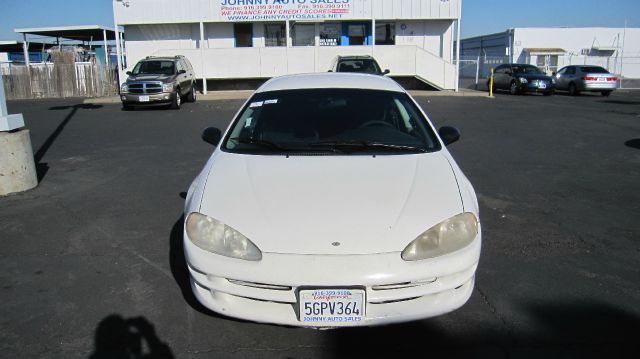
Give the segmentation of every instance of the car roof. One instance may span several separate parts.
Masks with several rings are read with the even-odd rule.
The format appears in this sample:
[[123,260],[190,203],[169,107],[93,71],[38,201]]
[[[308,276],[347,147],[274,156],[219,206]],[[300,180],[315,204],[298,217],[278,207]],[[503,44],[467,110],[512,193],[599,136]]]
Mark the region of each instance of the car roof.
[[358,73],[311,73],[309,74],[304,74],[288,75],[274,78],[268,81],[264,84],[256,91],[257,93],[264,92],[284,90],[303,89],[325,89],[329,88],[342,89],[361,89],[378,90],[398,92],[406,92],[395,80],[382,76]]
[[339,59],[342,60],[360,60],[369,59],[373,60],[373,57],[368,55],[361,55],[359,56],[339,56]]

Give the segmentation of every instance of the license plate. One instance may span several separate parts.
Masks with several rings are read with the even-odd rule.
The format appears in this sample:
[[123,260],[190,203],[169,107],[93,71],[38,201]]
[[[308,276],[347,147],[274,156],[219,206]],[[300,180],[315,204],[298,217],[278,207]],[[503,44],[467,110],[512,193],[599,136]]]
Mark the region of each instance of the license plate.
[[599,78],[598,79],[599,82],[604,82],[608,80],[605,78],[601,78],[603,77]]
[[316,290],[304,290],[300,291],[300,321],[311,324],[338,325],[341,323],[358,322],[363,320],[364,316],[364,302],[365,294],[363,290],[341,289],[320,289]]
[[540,82],[538,86],[540,89],[546,89],[547,87],[548,86],[544,83]]
[[149,96],[139,96],[139,102],[149,102],[150,100]]

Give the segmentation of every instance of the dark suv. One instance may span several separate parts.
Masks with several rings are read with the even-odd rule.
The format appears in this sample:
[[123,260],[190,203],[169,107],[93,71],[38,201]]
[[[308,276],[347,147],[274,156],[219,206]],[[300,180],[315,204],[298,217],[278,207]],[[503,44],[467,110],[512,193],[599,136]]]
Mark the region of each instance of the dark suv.
[[329,72],[347,72],[364,73],[378,75],[385,75],[391,72],[388,70],[382,71],[376,60],[370,56],[337,56],[333,61]]
[[[494,90],[499,89],[508,90],[513,95],[528,92],[537,92],[542,93],[546,96],[553,95],[555,88],[555,79],[546,75],[544,72],[535,66],[526,64],[505,64],[497,67],[494,71],[494,79],[493,86]],[[489,88],[490,79],[486,85]]]
[[128,79],[122,86],[120,95],[124,110],[129,110],[134,106],[162,104],[169,104],[172,109],[179,109],[183,100],[190,102],[196,102],[195,73],[189,61],[183,55],[173,57],[148,57],[138,62],[132,71],[127,72]]

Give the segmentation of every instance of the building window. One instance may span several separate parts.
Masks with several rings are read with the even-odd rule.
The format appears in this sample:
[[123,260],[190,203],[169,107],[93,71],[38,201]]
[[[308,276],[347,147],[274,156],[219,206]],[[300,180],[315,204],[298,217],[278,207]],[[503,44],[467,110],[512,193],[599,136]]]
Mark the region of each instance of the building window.
[[376,45],[395,45],[395,23],[376,23],[376,33],[375,37],[376,37],[375,41]]
[[341,24],[337,23],[329,23],[327,24],[322,24],[320,28],[320,46],[341,46]]
[[286,46],[286,29],[285,24],[265,24],[265,46],[268,47]]
[[253,47],[253,30],[252,23],[235,23],[234,27],[235,47]]
[[349,45],[365,45],[367,37],[366,28],[366,24],[347,24],[347,36],[349,40]]
[[293,46],[315,46],[315,24],[295,24],[292,29],[291,34],[292,38]]

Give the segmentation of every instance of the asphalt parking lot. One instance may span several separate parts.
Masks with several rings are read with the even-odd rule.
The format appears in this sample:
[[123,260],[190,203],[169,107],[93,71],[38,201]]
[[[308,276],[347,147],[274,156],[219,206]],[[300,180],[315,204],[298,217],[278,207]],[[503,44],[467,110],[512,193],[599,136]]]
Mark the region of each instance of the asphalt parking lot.
[[494,99],[474,97],[418,97],[419,102],[437,126],[452,125],[460,129],[463,139],[449,148],[479,194],[484,241],[474,294],[464,307],[448,315],[408,324],[371,328],[321,331],[255,324],[221,317],[202,308],[191,295],[181,251],[181,221],[184,193],[213,150],[199,138],[203,127],[225,127],[243,101],[228,100],[187,103],[178,111],[152,109],[123,112],[117,104],[83,104],[81,99],[18,101],[8,103],[10,113],[23,113],[31,136],[41,182],[37,189],[0,199],[0,356],[10,358],[137,358],[136,353],[152,353],[151,357],[200,358],[322,358],[413,354],[417,357],[564,358],[636,356],[640,314],[640,91],[619,92],[608,98],[588,94],[578,97],[511,96],[499,93]]

